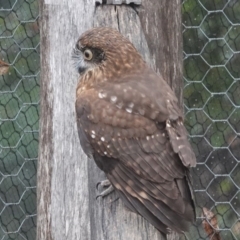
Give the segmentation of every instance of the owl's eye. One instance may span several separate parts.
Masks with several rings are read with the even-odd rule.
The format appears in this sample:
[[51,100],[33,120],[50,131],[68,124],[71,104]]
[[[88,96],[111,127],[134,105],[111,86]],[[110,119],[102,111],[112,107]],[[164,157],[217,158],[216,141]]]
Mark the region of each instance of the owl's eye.
[[86,49],[84,52],[84,59],[89,61],[93,58],[93,54],[91,50],[90,49]]

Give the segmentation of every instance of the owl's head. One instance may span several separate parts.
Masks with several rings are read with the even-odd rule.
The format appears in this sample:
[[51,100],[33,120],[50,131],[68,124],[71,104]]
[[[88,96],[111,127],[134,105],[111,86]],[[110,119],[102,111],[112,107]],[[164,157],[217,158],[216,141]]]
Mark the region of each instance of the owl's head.
[[80,36],[73,51],[73,55],[74,65],[80,74],[83,74],[89,70],[95,70],[96,68],[100,69],[104,71],[104,68],[110,69],[116,73],[121,72],[127,72],[131,71],[135,69],[139,69],[144,62],[141,56],[137,51],[131,42],[122,35],[116,30],[111,28],[105,27],[97,27],[99,28],[94,28],[87,31]]

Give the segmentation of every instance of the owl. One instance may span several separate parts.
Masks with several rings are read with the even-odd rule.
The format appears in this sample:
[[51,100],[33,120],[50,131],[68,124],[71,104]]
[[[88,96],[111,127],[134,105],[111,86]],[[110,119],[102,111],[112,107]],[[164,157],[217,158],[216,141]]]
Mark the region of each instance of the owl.
[[114,29],[105,27],[100,27],[89,30],[81,35],[73,52],[74,64],[80,75],[76,91],[76,101],[75,105],[80,142],[83,150],[88,157],[94,160],[99,168],[106,173],[107,180],[103,184],[109,183],[109,189],[100,195],[104,197],[112,188],[117,192],[120,198],[130,210],[142,216],[161,232],[166,234],[171,230],[179,232],[187,231],[190,223],[195,221],[195,209],[190,172],[190,168],[196,166],[196,159],[188,140],[186,130],[183,124],[183,114],[178,105],[178,101],[175,95],[163,78],[148,66],[131,42]]

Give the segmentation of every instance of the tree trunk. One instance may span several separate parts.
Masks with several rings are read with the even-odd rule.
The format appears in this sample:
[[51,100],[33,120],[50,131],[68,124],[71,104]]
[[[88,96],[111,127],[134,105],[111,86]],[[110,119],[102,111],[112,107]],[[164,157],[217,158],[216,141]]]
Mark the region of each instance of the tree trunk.
[[[38,171],[38,206],[37,239],[72,240],[116,240],[120,239],[129,240],[156,240],[165,239],[157,230],[141,217],[126,209],[114,193],[103,199],[96,199],[98,192],[95,187],[97,182],[104,179],[104,175],[97,167],[93,161],[87,160],[81,149],[77,135],[74,109],[76,84],[78,79],[76,72],[71,63],[71,51],[81,33],[87,29],[96,26],[111,26],[118,29],[121,33],[130,39],[146,60],[156,71],[160,72],[176,92],[181,100],[182,93],[182,53],[180,0],[175,1],[163,0],[142,1],[142,6],[138,7],[124,6],[101,5],[96,8],[92,1],[62,0],[45,0],[45,3],[41,2],[40,6],[41,18],[41,108],[39,160]],[[168,239],[177,240],[179,235],[170,235]]]

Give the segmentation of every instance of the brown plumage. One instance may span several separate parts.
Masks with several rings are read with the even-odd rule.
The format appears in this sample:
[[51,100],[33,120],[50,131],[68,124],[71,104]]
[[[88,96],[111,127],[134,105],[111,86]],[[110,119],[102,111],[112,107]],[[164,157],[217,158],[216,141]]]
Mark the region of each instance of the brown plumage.
[[7,73],[9,69],[9,65],[8,64],[4,62],[0,59],[0,76],[3,75],[7,74]]
[[202,221],[202,225],[209,239],[214,240],[221,240],[221,238],[218,223],[217,218],[213,212],[204,207],[202,210],[203,210],[202,214],[202,218],[206,218]]
[[76,112],[80,142],[85,153],[90,157],[94,159],[99,168],[104,171],[116,191],[129,209],[141,215],[160,231],[166,234],[169,228],[178,232],[186,231],[190,222],[195,220],[195,210],[189,170],[196,165],[196,160],[187,138],[187,134],[184,126],[182,113],[178,106],[177,100],[173,92],[163,79],[147,66],[145,62],[132,44],[117,31],[110,28],[94,28],[84,33],[77,42],[73,57],[75,61],[75,65],[81,76],[77,87]]

